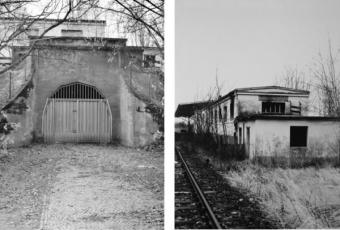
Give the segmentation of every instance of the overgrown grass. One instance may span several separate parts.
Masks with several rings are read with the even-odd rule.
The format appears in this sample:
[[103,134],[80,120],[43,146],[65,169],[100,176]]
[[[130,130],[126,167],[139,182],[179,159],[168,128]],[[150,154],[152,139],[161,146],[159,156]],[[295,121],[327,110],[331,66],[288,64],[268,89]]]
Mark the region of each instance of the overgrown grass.
[[264,210],[270,218],[275,218],[281,228],[333,228],[340,227],[340,168],[329,167],[321,168],[311,167],[296,169],[268,168],[247,161],[237,162],[236,161],[222,162],[209,156],[202,151],[200,151],[199,155],[203,158],[210,158],[210,161],[213,165],[226,179],[230,181],[231,185],[240,189],[249,194],[258,198]]

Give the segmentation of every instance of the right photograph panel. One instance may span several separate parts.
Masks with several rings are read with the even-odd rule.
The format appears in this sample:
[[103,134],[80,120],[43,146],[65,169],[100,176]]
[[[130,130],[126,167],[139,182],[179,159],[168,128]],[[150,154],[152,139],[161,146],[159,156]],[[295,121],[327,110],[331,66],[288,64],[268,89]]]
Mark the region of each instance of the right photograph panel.
[[175,229],[205,229],[254,228],[258,229],[307,228],[340,228],[340,44],[339,15],[340,2],[333,0],[275,0],[209,0],[175,0],[175,56],[176,60],[175,97]]

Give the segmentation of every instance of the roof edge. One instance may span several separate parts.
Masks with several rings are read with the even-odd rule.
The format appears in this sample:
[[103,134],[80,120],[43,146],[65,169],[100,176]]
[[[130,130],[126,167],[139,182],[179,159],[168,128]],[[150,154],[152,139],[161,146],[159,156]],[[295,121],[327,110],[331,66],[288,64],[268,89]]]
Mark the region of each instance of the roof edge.
[[266,120],[304,120],[323,121],[340,121],[340,117],[319,116],[310,116],[290,115],[269,115],[257,114],[253,114],[255,115],[242,116],[242,115],[237,117],[235,120],[235,122],[243,121],[247,121]]

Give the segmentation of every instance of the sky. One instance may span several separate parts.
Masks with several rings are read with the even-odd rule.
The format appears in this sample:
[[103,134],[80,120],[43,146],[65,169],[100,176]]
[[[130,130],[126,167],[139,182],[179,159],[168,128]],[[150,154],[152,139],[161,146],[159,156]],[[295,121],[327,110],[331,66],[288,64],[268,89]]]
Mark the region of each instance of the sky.
[[307,77],[311,77],[308,73],[319,53],[326,55],[330,40],[332,49],[340,58],[340,1],[336,0],[176,0],[175,7],[175,104],[198,101],[207,96],[210,88],[214,87],[216,75],[223,86],[222,94],[226,94],[233,88],[272,85],[282,76],[286,68],[294,68],[307,73]]

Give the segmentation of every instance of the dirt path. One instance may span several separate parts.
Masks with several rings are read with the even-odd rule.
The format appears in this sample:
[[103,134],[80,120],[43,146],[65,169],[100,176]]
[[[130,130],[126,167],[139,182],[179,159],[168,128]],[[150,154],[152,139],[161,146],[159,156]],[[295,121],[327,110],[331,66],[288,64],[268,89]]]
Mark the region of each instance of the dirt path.
[[[152,153],[119,147],[115,147],[91,145],[54,145],[52,146],[34,146],[26,151],[31,153],[30,159],[39,157],[46,160],[39,164],[40,170],[35,169],[41,177],[37,184],[43,183],[37,193],[37,198],[35,202],[28,204],[26,215],[22,216],[18,209],[7,216],[0,208],[0,227],[4,223],[10,229],[133,229],[162,229],[163,223],[163,153]],[[26,185],[18,197],[21,201],[29,200],[33,197],[28,196],[30,189],[25,189]],[[20,168],[15,162],[25,153],[18,153],[6,164],[12,164],[13,170]],[[14,200],[9,199],[9,205],[21,209],[23,205],[16,205]],[[0,198],[4,198],[5,193],[0,192]],[[14,178],[9,185],[13,184],[18,178]],[[27,219],[27,214],[35,214]],[[12,188],[12,192],[19,190]],[[9,221],[13,216],[13,222]],[[18,186],[23,183],[17,182]],[[9,173],[4,170],[4,174]]]

